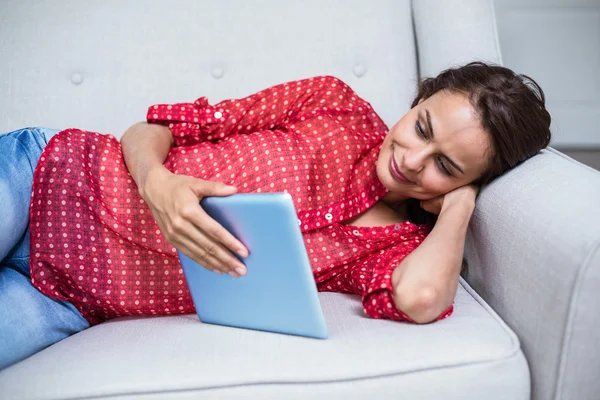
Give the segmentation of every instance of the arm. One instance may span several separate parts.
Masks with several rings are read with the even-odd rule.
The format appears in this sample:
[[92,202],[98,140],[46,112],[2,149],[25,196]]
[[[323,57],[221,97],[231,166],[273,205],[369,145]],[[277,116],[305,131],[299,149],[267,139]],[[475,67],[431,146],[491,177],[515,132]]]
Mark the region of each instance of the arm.
[[[393,272],[398,269],[398,265],[403,263],[403,259],[407,257],[406,253],[414,252],[415,244],[411,243],[405,247],[405,253],[391,259],[386,259],[380,256],[382,263],[376,263],[370,281],[362,295],[363,308],[366,314],[373,318],[385,318],[400,321],[407,321],[413,323],[418,323],[431,322],[444,319],[452,314],[453,310],[453,303],[452,301],[434,315],[432,314],[430,320],[424,321],[419,309],[414,307],[412,299],[418,294],[413,290],[405,290],[401,288],[402,292],[398,291],[399,296],[395,296],[392,282]],[[395,297],[402,299],[402,302],[395,301]]]
[[[369,316],[376,319],[389,319],[397,321],[405,321],[416,323],[420,321],[419,315],[414,314],[414,310],[408,309],[400,309],[395,303],[393,295],[393,289],[391,276],[394,270],[402,261],[408,255],[423,242],[429,230],[428,228],[421,228],[403,239],[395,245],[369,255],[366,259],[361,257],[351,264],[334,274],[328,279],[318,283],[319,290],[331,290],[344,293],[360,294],[364,312]],[[438,320],[444,319],[453,313],[453,303],[449,307],[439,314]],[[403,298],[412,295],[412,290],[402,294]]]
[[248,134],[258,131],[282,128],[305,134],[313,133],[309,122],[305,130],[299,127],[313,118],[329,118],[332,126],[342,120],[347,125],[356,124],[358,129],[371,133],[381,130],[385,134],[385,125],[378,117],[368,115],[367,111],[372,109],[369,103],[359,97],[347,84],[332,76],[318,76],[312,78],[289,82],[273,86],[241,99],[225,100],[213,106],[209,105],[207,97],[201,97],[193,103],[159,104],[149,107],[147,115],[147,123],[164,125],[171,129],[175,146],[188,146],[207,141],[218,141],[234,134]]
[[198,203],[203,196],[223,196],[235,193],[235,188],[218,182],[210,182],[171,173],[163,164],[174,141],[170,129],[166,127],[143,122],[134,125],[127,130],[121,140],[121,144],[124,160],[130,174],[136,183],[140,194],[150,208],[153,216],[167,240],[174,246],[209,269],[219,273],[228,272],[234,276],[244,275],[246,271],[244,264],[239,262],[227,249],[234,251],[244,258],[249,253],[244,245],[231,234],[204,213]]
[[174,141],[169,127],[141,122],[129,128],[121,138],[121,143],[124,160],[131,175],[137,185],[141,195],[144,197],[144,190],[148,175],[151,171],[154,173],[163,173],[168,172],[163,164]]
[[394,296],[397,307],[413,317],[416,322],[427,323],[432,321],[452,304],[457,291],[464,250],[466,232],[470,218],[474,210],[475,200],[474,192],[464,190],[451,201],[444,200],[444,206],[433,229],[422,243],[395,268],[392,275],[392,284],[394,288]]

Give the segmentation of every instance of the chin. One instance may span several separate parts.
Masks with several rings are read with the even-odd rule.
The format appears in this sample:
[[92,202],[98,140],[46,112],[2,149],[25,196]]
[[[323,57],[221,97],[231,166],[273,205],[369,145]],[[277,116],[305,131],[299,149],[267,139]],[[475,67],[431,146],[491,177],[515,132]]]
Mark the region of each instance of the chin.
[[384,187],[385,186],[388,191],[401,198],[405,198],[412,197],[411,193],[405,191],[399,190],[399,186],[402,187],[402,183],[396,181],[394,177],[391,176],[387,166],[387,162],[378,162],[377,169],[376,167],[377,177]]
[[396,182],[392,179],[391,183],[388,178],[382,180],[381,177],[378,173],[378,177],[383,186],[389,191],[385,195],[386,201],[392,202],[396,202],[405,200],[413,196],[409,193],[399,191],[395,184]]

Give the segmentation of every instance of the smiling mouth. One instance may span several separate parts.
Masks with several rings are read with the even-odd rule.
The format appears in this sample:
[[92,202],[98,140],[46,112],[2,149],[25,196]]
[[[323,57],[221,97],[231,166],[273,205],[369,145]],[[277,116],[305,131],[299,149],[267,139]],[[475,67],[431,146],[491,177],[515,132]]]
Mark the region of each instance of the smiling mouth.
[[411,181],[405,176],[405,175],[401,173],[394,159],[393,154],[390,158],[390,161],[389,168],[392,175],[395,179],[401,182],[408,183],[415,183]]

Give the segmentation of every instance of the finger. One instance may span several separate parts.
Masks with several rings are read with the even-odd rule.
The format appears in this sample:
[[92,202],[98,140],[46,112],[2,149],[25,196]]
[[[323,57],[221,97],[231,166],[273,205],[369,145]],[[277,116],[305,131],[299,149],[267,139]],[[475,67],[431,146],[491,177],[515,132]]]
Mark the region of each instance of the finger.
[[191,223],[188,222],[179,236],[184,240],[187,247],[194,253],[197,258],[208,259],[212,256],[216,261],[216,267],[225,272],[235,271],[241,275],[245,275],[246,269],[245,265],[228,251],[222,244],[208,236]]
[[197,195],[202,196],[227,196],[233,194],[237,191],[236,187],[217,181],[207,181],[199,179],[195,179],[192,184],[192,188]]
[[188,246],[191,242],[188,240],[184,240],[180,241],[173,241],[172,244],[182,253],[191,259],[197,262],[204,268],[210,271],[221,275],[225,271],[222,271],[215,266],[214,263],[210,263],[209,260],[203,261],[205,260],[199,260],[197,256]]
[[184,247],[188,250],[189,254],[184,253],[205,268],[209,270],[220,274],[223,273],[227,273],[236,278],[240,276],[240,274],[236,272],[236,270],[224,263],[209,252],[204,249],[194,241],[184,236],[181,241]]
[[231,251],[237,253],[243,258],[247,257],[249,253],[245,245],[220,224],[211,217],[200,207],[192,213],[187,216],[188,220],[205,234],[217,242],[220,243]]

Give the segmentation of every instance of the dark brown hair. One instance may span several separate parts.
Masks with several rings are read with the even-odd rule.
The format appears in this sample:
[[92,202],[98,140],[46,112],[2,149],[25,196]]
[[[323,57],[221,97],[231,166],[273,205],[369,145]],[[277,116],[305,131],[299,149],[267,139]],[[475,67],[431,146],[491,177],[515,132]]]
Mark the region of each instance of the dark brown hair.
[[[545,98],[543,90],[533,79],[526,75],[516,73],[506,67],[482,62],[471,62],[466,65],[445,70],[435,77],[422,79],[418,85],[418,91],[411,108],[439,91],[445,90],[450,92],[466,94],[479,117],[483,130],[489,134],[491,144],[486,154],[487,162],[483,173],[473,184],[486,185],[496,178],[530,158],[549,145],[551,138],[550,127],[551,117],[545,107]],[[407,206],[409,219],[415,223],[433,226],[437,219],[436,215],[427,212],[420,207],[418,199],[408,199]]]

